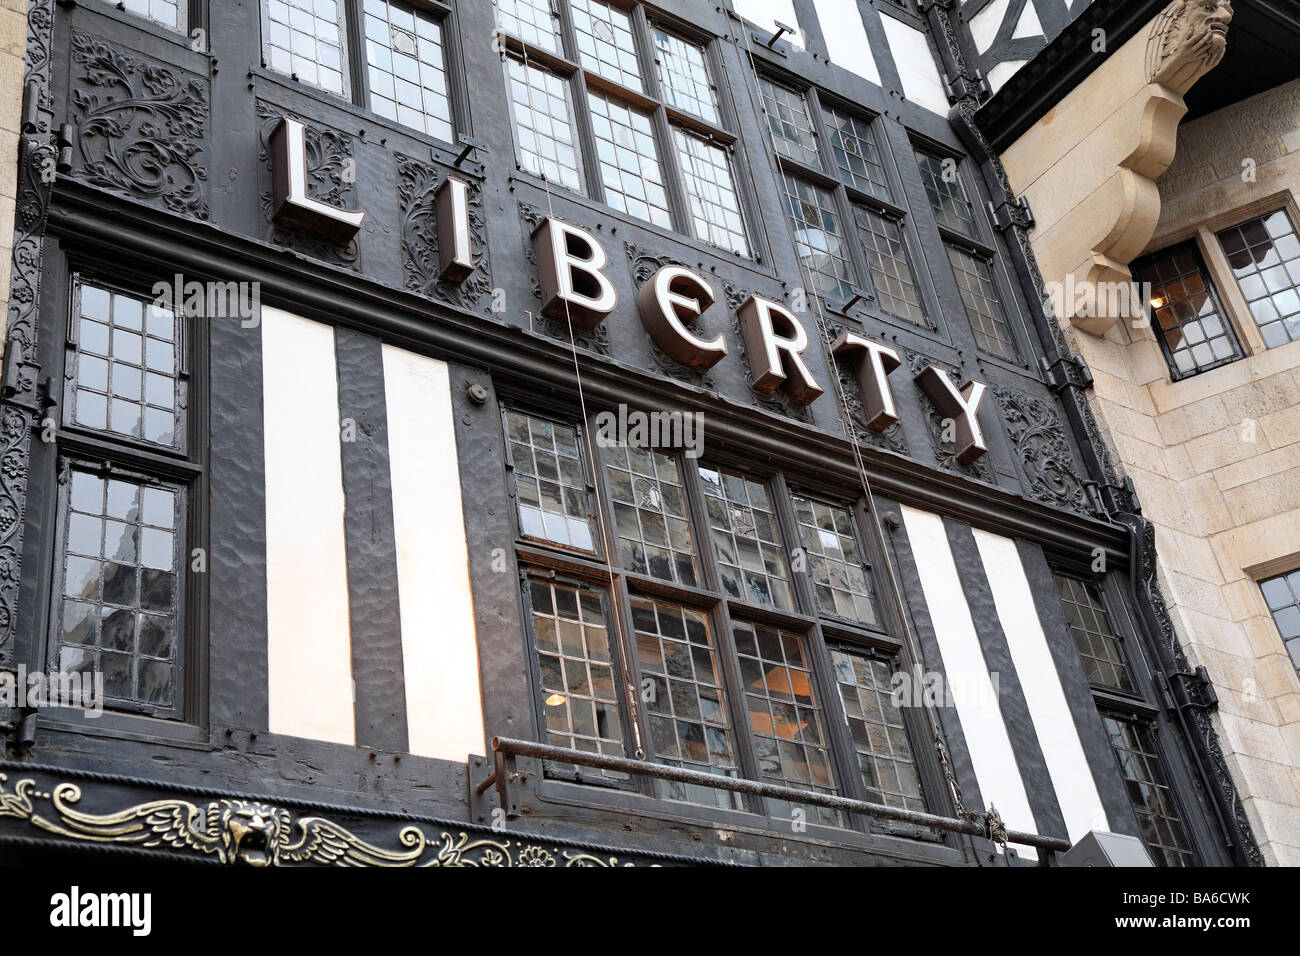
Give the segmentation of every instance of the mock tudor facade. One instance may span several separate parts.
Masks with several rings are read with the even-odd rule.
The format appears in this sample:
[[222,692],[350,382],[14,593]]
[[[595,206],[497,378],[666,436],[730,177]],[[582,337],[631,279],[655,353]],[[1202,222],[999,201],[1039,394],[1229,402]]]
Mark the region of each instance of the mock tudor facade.
[[[1221,745],[1208,678],[1184,657],[1157,582],[1156,533],[1102,442],[1086,374],[1044,301],[1028,216],[976,116],[989,94],[959,4],[903,0],[556,0],[263,0],[259,3],[29,1],[0,479],[0,689],[46,683],[44,699],[0,699],[0,851],[17,859],[93,846],[132,856],[256,865],[1053,864],[1092,832],[1139,848],[1159,866],[1264,862]],[[85,678],[97,692],[89,710],[54,693]]]

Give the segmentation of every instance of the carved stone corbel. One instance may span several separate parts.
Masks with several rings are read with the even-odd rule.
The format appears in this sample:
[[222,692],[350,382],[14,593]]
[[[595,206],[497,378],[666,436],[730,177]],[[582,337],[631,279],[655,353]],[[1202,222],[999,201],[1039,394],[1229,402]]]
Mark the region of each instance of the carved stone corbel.
[[1174,162],[1178,125],[1188,110],[1183,96],[1223,59],[1232,11],[1230,0],[1175,0],[1011,147],[1003,157],[1013,187],[1030,199],[1039,221],[1032,240],[1059,315],[1090,334],[1103,335],[1122,317],[1140,318],[1145,304],[1128,293],[1112,294],[1113,290],[1129,290],[1133,281],[1129,266],[1144,250],[1157,228],[1162,203],[1156,181]]

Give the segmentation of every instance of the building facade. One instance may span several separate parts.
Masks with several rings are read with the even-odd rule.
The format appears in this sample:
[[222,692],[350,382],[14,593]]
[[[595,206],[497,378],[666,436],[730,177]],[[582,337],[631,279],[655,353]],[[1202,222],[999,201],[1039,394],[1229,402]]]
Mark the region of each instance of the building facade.
[[[1259,864],[1264,858],[1225,757],[1208,677],[1185,657],[1157,581],[1156,530],[1103,443],[1086,372],[1042,298],[1028,217],[977,114],[991,93],[971,50],[970,19],[954,4],[843,0],[611,3],[602,0],[149,2],[30,2],[0,475],[0,668],[12,689],[47,683],[45,701],[13,696],[6,707],[0,845],[13,854],[95,845],[122,853],[247,864],[900,864],[957,866],[1050,863],[1094,830],[1129,838],[1161,865]],[[57,696],[86,678],[98,709]]]
[[[1156,529],[1164,596],[1189,659],[1206,668],[1219,702],[1215,723],[1262,850],[1270,863],[1295,865],[1300,834],[1297,649],[1300,620],[1293,588],[1300,563],[1300,491],[1295,464],[1300,441],[1297,321],[1300,281],[1296,227],[1300,10],[1294,3],[1093,4],[988,103],[989,127],[1014,189],[1029,200],[1037,222],[1030,234],[1046,279],[1064,290],[1058,301],[1067,339],[1092,368],[1096,414]],[[1132,309],[1117,308],[1104,294],[1099,308],[1082,292],[1143,282]],[[1072,65],[1059,85],[1033,77],[1039,58]],[[1113,54],[1085,73],[1094,41],[1098,30],[1113,43]]]

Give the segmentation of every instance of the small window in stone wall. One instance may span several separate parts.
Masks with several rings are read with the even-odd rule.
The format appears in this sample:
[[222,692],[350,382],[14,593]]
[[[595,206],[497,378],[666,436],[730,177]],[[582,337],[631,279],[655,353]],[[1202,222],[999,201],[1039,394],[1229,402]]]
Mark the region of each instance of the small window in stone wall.
[[1198,374],[1240,359],[1244,354],[1212,278],[1195,243],[1189,242],[1158,252],[1135,263],[1132,270],[1138,281],[1150,286],[1149,304],[1153,328],[1175,380]]
[[1300,570],[1261,581],[1260,585],[1265,600],[1294,666],[1300,671]]
[[1285,209],[1281,209],[1218,233],[1218,238],[1233,274],[1266,346],[1272,349],[1300,339],[1300,241],[1295,226]]

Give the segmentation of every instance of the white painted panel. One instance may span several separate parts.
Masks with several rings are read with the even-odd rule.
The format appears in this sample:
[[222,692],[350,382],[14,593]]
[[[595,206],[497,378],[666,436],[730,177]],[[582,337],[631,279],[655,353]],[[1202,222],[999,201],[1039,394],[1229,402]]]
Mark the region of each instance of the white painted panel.
[[262,319],[267,531],[268,679],[269,730],[275,733],[354,745],[355,729],[337,375],[334,332],[329,326],[266,307]]
[[1029,38],[1042,36],[1044,32],[1034,4],[1030,1],[1025,7],[1012,35],[1013,38]]
[[[997,808],[1008,828],[1035,833],[1037,828],[998,703],[997,692],[992,682],[941,517],[903,506],[904,521],[943,662],[949,692],[959,717],[983,799]],[[1022,856],[1038,858],[1035,848],[1016,845]]]
[[765,30],[775,33],[777,21],[796,29],[797,35],[793,37],[787,33],[782,39],[802,48],[804,46],[801,27],[796,12],[793,0],[734,0],[735,11],[741,16]]
[[884,15],[881,20],[888,38],[893,58],[900,74],[904,94],[912,101],[925,108],[944,116],[948,115],[949,105],[939,73],[924,33],[892,16]]
[[994,599],[995,605],[1068,831],[1071,841],[1075,842],[1092,830],[1110,830],[1109,824],[1071,712],[1060,677],[1038,617],[1033,596],[1014,540],[977,530],[974,534]]
[[988,80],[992,91],[996,92],[1017,72],[1028,62],[1027,60],[1002,61],[990,69],[988,75]]
[[[869,43],[862,16],[857,0],[814,0],[818,20],[831,62],[864,78],[880,86],[880,76]],[[876,16],[873,10],[868,15]]]
[[407,714],[410,752],[459,762],[484,751],[485,743],[475,627],[448,368],[444,362],[386,345],[383,351]]
[[977,51],[982,54],[988,51],[995,40],[1000,27],[1006,15],[1010,0],[994,0],[990,4],[982,9],[970,19],[969,26]]

